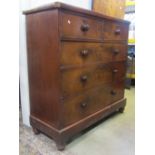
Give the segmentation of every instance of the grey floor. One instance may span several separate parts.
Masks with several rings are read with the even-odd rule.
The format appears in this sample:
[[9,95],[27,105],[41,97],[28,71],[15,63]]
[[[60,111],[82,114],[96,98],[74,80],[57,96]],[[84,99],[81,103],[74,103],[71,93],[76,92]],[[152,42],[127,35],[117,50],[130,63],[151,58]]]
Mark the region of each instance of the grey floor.
[[134,131],[135,125],[134,127],[135,119],[134,121],[135,116],[135,112],[134,107],[135,109],[134,100],[135,92],[134,88],[129,89],[131,90],[126,90],[125,95],[127,98],[127,105],[124,113],[122,114],[118,113],[110,117],[93,127],[84,134],[75,138],[67,145],[65,150],[61,152],[56,150],[56,146],[53,140],[42,134],[36,135],[34,135],[31,129],[22,124],[21,113],[20,114],[20,126],[19,131],[20,129],[19,138],[19,154],[22,155],[134,155]]

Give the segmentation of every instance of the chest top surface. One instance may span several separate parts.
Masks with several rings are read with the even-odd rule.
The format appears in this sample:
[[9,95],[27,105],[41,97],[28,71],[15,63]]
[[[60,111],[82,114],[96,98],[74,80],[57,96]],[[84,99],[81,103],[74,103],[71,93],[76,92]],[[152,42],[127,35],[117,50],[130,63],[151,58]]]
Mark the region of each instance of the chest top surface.
[[23,11],[23,15],[24,14],[26,15],[35,13],[44,11],[57,9],[64,10],[72,11],[78,13],[84,14],[89,16],[93,16],[97,18],[102,18],[110,20],[117,22],[120,22],[125,24],[129,24],[131,22],[117,18],[112,17],[105,15],[102,14],[91,10],[84,9],[77,7],[66,4],[59,2],[55,2],[53,3],[39,7],[25,11]]

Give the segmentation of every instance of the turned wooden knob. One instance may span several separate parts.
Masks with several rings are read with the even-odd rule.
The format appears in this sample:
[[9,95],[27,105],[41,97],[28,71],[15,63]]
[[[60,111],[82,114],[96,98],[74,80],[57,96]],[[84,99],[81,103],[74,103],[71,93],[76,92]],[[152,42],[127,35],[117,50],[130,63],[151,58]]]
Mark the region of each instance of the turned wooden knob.
[[115,34],[118,35],[122,32],[121,31],[119,28],[115,30]]
[[114,68],[113,73],[117,73],[118,71],[119,70],[115,69]]
[[81,105],[82,108],[85,108],[87,106],[87,102],[82,102]]
[[81,75],[81,80],[82,82],[86,82],[88,78],[87,75],[83,75],[82,77]]
[[89,50],[85,49],[80,52],[80,53],[82,57],[84,57],[88,56],[89,52]]
[[90,27],[89,24],[82,24],[81,26],[81,30],[85,32],[89,30]]
[[119,52],[119,50],[118,49],[114,49],[113,52],[116,56]]
[[111,95],[116,95],[116,91],[112,90],[111,89],[111,93],[110,91]]

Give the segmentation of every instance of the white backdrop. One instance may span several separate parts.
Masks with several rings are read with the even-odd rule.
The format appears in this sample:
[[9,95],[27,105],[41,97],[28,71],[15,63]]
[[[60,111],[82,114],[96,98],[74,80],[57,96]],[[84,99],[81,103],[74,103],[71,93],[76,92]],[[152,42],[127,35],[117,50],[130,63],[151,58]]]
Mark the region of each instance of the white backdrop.
[[[25,125],[30,126],[29,119],[30,110],[29,105],[29,99],[28,82],[27,65],[26,45],[25,21],[25,17],[26,16],[22,15],[22,11],[46,4],[53,2],[55,2],[55,0],[20,0],[19,18],[19,27],[20,31],[19,42],[20,47],[19,48],[20,54],[19,59],[19,63],[20,81],[21,99],[22,114],[23,122]],[[61,2],[67,3],[72,5],[88,9],[91,9],[92,0],[58,0]]]

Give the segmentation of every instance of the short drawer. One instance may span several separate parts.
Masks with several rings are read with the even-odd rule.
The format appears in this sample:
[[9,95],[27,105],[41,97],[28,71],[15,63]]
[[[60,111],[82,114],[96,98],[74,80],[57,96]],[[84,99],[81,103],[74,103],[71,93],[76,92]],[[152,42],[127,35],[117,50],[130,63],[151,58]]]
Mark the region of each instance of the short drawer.
[[73,96],[77,94],[85,91],[91,88],[94,88],[100,85],[108,83],[112,83],[113,80],[118,80],[120,81],[124,79],[125,75],[125,67],[124,62],[118,62],[118,63],[100,64],[92,66],[86,67],[79,67],[81,68],[63,70],[62,73],[62,85],[63,95],[67,97],[69,96]]
[[127,42],[128,38],[128,25],[118,23],[114,22],[105,21],[104,28],[104,32],[103,37],[104,35],[104,40],[126,40]]
[[107,106],[111,101],[111,92],[110,94],[111,89],[110,85],[106,84],[108,85],[101,86],[103,87],[99,87],[96,89],[92,89],[87,91],[82,94],[78,95],[75,97],[68,100],[65,100],[63,106],[64,104],[64,112],[63,116],[64,116],[63,120],[64,126],[66,126],[78,121],[85,117],[98,111]]
[[119,44],[113,43],[114,44],[108,43],[88,43],[70,42],[62,42],[61,45],[61,64],[64,65],[85,65],[99,62],[106,63],[114,61],[121,61],[126,60],[127,56],[127,46],[123,44]]
[[61,33],[60,31],[62,39],[65,38],[76,38],[93,39],[102,39],[103,35],[102,36],[103,28],[103,22],[97,21],[99,20],[92,19],[85,17],[74,15],[69,14],[65,13],[61,13]]

